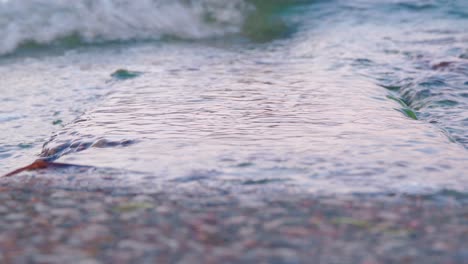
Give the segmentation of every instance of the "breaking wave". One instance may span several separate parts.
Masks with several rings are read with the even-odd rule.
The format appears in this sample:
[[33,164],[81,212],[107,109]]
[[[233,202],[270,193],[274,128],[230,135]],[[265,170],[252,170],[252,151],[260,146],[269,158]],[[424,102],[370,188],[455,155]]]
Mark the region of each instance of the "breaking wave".
[[[264,12],[259,12],[259,7],[270,11],[273,4],[265,4],[255,0],[141,0],[137,1],[119,0],[77,0],[73,1],[63,0],[0,0],[0,35],[2,39],[0,43],[0,55],[11,53],[19,47],[27,45],[46,45],[54,43],[98,43],[112,41],[147,40],[156,40],[166,37],[185,39],[199,39],[244,33],[254,35],[253,31],[267,30],[267,34],[276,34],[278,30],[260,26],[266,23],[259,23],[258,19],[267,19]],[[273,23],[269,26],[281,28],[281,23]],[[256,28],[247,28],[249,23]],[[262,31],[261,36],[266,33]]]

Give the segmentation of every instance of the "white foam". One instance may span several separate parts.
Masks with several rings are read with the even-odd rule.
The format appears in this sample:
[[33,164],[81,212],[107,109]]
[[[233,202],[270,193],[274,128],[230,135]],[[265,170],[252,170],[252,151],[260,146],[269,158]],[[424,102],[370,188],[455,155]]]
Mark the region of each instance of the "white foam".
[[123,41],[137,39],[157,39],[163,36],[171,36],[186,39],[197,39],[237,33],[241,30],[245,16],[254,8],[243,0],[108,0],[0,0],[0,55],[14,51],[18,46],[27,42],[33,42],[41,44],[48,44],[58,39],[77,34],[84,42]]

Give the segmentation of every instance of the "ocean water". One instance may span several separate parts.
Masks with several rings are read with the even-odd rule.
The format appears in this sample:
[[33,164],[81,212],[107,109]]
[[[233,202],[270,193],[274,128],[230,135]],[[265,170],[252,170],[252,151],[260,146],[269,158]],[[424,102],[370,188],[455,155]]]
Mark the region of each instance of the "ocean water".
[[147,0],[137,1],[115,0],[2,0],[0,6],[0,174],[4,174],[39,159],[70,164],[67,168],[28,172],[1,181],[23,181],[46,178],[60,186],[79,189],[85,178],[86,186],[130,186],[140,191],[155,189],[167,183],[184,185],[193,184],[236,190],[267,187],[294,188],[313,193],[419,193],[445,190],[468,191],[468,1],[416,0],[343,0],[321,1],[293,0]]

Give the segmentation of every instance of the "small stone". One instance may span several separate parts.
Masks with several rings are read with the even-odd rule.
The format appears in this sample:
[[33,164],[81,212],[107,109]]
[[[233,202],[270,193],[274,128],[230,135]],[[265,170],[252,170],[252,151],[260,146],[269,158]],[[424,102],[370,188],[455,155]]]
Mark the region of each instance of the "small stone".
[[79,264],[98,264],[103,263],[95,259],[83,259],[85,260],[81,260],[75,263]]
[[435,242],[432,246],[433,249],[439,251],[445,251],[449,249],[450,249],[450,245],[442,241],[439,241]]
[[149,244],[136,241],[132,240],[123,240],[118,243],[118,248],[123,249],[129,249],[137,251],[151,251],[155,249],[155,247],[154,246]]
[[79,239],[85,242],[88,242],[104,236],[108,235],[109,233],[108,229],[105,226],[101,225],[94,224],[81,228],[79,232],[76,234]]
[[379,214],[378,216],[383,219],[390,221],[394,221],[399,219],[399,217],[396,213],[388,212],[385,211],[380,213]]
[[56,209],[52,209],[50,212],[51,215],[59,217],[72,217],[70,218],[78,217],[79,213],[76,210],[67,208],[58,208]]
[[150,196],[144,195],[139,195],[135,197],[132,200],[137,203],[154,203],[154,199]]
[[104,222],[108,220],[109,218],[109,217],[107,214],[103,213],[97,213],[92,215],[90,220],[96,222]]
[[41,203],[38,203],[34,205],[34,210],[39,213],[43,213],[48,211],[49,209],[48,207]]
[[21,213],[12,213],[14,214],[9,214],[5,216],[5,220],[12,222],[13,221],[20,221],[26,219],[26,218],[25,214]]
[[55,199],[61,198],[65,198],[69,196],[69,193],[68,193],[64,191],[56,191],[49,197],[53,198],[57,198]]
[[8,208],[4,207],[5,206],[0,206],[0,214],[8,213]]

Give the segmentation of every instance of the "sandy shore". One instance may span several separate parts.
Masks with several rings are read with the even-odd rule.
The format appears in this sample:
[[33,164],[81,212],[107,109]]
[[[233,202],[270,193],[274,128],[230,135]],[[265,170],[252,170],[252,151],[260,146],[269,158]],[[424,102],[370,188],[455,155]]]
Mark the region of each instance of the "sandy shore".
[[249,263],[466,263],[468,256],[468,207],[464,201],[448,198],[442,200],[429,197],[361,197],[312,197],[306,195],[276,196],[272,198],[244,199],[240,196],[226,194],[216,195],[193,192],[185,194],[158,193],[141,195],[59,190],[29,190],[3,186],[0,193],[0,263]]

